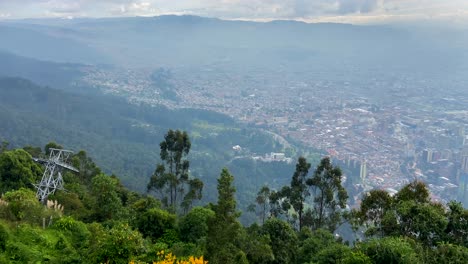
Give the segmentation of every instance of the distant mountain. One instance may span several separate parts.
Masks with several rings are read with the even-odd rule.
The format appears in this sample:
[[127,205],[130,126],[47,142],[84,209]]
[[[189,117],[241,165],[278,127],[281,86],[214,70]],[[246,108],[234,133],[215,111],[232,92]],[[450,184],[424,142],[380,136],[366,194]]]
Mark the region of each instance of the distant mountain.
[[0,24],[0,34],[1,38],[0,45],[0,50],[8,51],[23,56],[30,57],[42,60],[61,62],[102,63],[108,62],[105,56],[94,48],[89,46],[89,43],[83,42],[78,39],[81,33],[71,29],[54,27],[40,25],[16,24],[12,24],[5,22]]
[[[311,24],[293,21],[276,21],[265,23],[238,21],[230,21],[192,16],[161,16],[153,17],[59,20],[27,20],[0,24],[0,33],[9,40],[5,43],[0,43],[1,48],[36,58],[53,57],[59,61],[72,61],[73,57],[78,57],[80,62],[94,63],[99,60],[124,66],[136,67],[183,66],[203,66],[209,65],[228,69],[283,68],[293,71],[311,71],[316,69],[342,71],[359,68],[363,71],[376,69],[405,71],[414,70],[426,72],[449,71],[458,68],[461,64],[465,65],[468,43],[468,39],[460,35],[458,31],[447,31],[427,32],[423,30],[399,27],[381,26],[360,26],[325,23]],[[47,54],[35,46],[60,46],[55,54]],[[25,42],[26,38],[39,40]]]
[[70,86],[71,83],[84,75],[81,70],[87,66],[80,64],[60,63],[38,60],[16,55],[8,52],[4,52],[0,51],[0,76],[10,76],[28,79],[40,85],[49,86],[63,89]]

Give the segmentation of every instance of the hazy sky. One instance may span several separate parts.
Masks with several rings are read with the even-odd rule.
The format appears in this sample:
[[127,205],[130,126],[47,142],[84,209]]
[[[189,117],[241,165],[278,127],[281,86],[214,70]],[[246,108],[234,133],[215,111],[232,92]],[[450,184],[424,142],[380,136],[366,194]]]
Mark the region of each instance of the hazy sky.
[[360,23],[373,23],[393,21],[435,21],[439,20],[460,23],[468,22],[468,0],[0,0],[0,18],[63,17],[99,17],[122,16],[151,16],[165,14],[189,14],[230,19],[266,20],[275,19],[295,19],[309,21],[322,21]]

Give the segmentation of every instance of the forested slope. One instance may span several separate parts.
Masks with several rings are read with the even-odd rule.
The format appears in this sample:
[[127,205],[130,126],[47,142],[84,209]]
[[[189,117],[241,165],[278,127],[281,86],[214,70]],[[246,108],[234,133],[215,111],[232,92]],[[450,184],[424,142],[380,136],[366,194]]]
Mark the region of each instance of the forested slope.
[[[218,175],[216,202],[192,208],[185,213],[166,207],[160,200],[133,192],[122,186],[117,177],[105,175],[83,150],[72,156],[70,163],[80,169],[79,173],[65,172],[64,177],[66,191],[58,191],[49,197],[48,202],[44,205],[37,200],[32,184],[41,178],[43,168],[33,162],[30,154],[44,155],[42,148],[9,149],[4,144],[0,148],[0,187],[4,193],[0,200],[0,263],[140,263],[173,264],[177,255],[180,264],[200,264],[207,260],[211,264],[263,263],[268,264],[384,263],[425,264],[447,263],[464,264],[468,259],[468,211],[458,203],[441,204],[431,201],[427,187],[422,182],[411,182],[392,197],[384,190],[374,190],[364,195],[361,206],[352,210],[344,209],[335,210],[338,200],[333,189],[322,211],[317,207],[321,202],[321,195],[314,191],[315,187],[324,188],[326,179],[331,176],[339,188],[341,180],[339,168],[333,166],[327,158],[323,159],[314,170],[303,157],[297,162],[296,170],[292,172],[291,183],[285,185],[280,191],[260,190],[254,210],[267,215],[248,227],[239,223],[239,201],[234,197],[238,190],[233,186],[237,178],[226,168]],[[334,233],[337,224],[344,221],[351,223],[361,241],[344,241]],[[305,209],[301,223],[297,213]],[[323,212],[323,218],[317,218],[318,212]],[[44,151],[53,146],[49,144]],[[314,199],[306,198],[312,194]]]
[[[207,184],[204,199],[213,200],[216,174],[223,166],[233,167],[240,180],[236,182],[240,188],[239,198],[244,199],[243,206],[254,197],[256,188],[265,182],[275,181],[289,176],[283,172],[293,167],[285,163],[273,165],[233,158],[238,154],[233,151],[232,146],[240,145],[248,151],[247,156],[256,153],[260,155],[274,151],[283,151],[283,146],[275,142],[269,135],[258,130],[243,127],[227,116],[208,111],[191,109],[171,110],[161,106],[153,107],[142,105],[132,105],[120,98],[98,95],[84,95],[67,92],[37,85],[25,79],[5,77],[0,79],[0,140],[9,141],[12,148],[26,145],[41,146],[49,142],[54,141],[76,151],[85,149],[107,173],[115,174],[122,178],[123,183],[134,190],[144,191],[149,178],[153,172],[159,159],[159,144],[168,128],[187,130],[193,139],[193,146],[191,154],[191,173],[203,179]],[[236,165],[246,163],[250,169],[255,167],[256,173]]]

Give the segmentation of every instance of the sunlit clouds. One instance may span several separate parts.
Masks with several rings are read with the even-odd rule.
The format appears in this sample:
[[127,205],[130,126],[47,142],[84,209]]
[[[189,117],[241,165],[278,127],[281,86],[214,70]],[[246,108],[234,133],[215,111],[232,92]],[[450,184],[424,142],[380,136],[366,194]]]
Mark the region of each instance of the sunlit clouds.
[[454,21],[459,22],[468,21],[468,1],[464,0],[331,0],[170,0],[54,0],[0,0],[0,19],[17,18],[66,17],[105,17],[128,16],[152,16],[168,14],[186,14],[229,19],[238,19],[264,21],[279,19],[292,19],[311,22],[375,23],[397,21],[441,20],[448,22]]

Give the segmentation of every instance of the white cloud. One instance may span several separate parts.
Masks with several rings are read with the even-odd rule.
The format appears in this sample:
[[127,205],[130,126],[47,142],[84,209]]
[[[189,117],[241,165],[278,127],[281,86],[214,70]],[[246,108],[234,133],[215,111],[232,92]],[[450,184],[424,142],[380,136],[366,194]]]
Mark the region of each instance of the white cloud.
[[418,19],[422,17],[430,17],[436,19],[467,19],[468,0],[0,0],[0,14],[9,14],[13,18],[59,16],[84,16],[97,17],[120,16],[148,16],[164,14],[189,14],[230,19],[242,18],[256,20],[283,19],[296,19],[308,21],[326,21],[357,22],[388,21],[402,19]]

